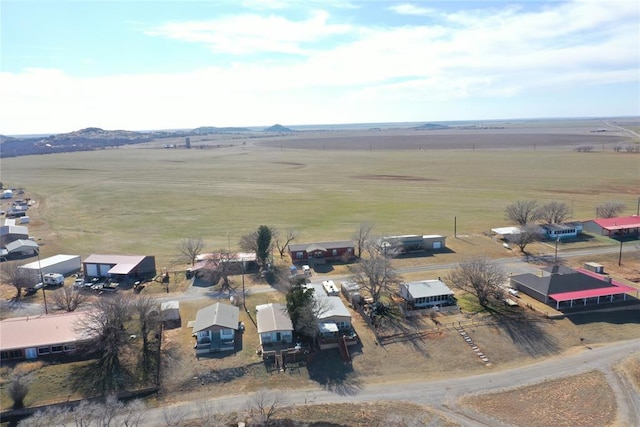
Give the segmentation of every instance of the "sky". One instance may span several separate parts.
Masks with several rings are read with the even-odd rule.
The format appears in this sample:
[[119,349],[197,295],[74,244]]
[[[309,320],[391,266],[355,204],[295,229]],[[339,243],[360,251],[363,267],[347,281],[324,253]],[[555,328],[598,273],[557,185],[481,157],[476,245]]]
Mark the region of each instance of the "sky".
[[111,1],[1,0],[0,9],[0,134],[9,135],[70,132],[88,127],[135,130],[186,129],[202,126],[251,126],[399,122],[425,122],[533,118],[640,116],[640,2],[634,0],[566,1],[424,1],[254,0]]

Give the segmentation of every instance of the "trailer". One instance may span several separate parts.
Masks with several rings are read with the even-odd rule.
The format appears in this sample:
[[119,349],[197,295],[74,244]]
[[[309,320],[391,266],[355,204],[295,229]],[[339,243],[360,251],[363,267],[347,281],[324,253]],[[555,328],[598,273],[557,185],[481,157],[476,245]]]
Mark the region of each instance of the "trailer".
[[50,273],[57,273],[66,276],[81,271],[81,257],[78,255],[72,255],[61,254],[29,263],[22,266],[20,268],[28,270],[38,275]]

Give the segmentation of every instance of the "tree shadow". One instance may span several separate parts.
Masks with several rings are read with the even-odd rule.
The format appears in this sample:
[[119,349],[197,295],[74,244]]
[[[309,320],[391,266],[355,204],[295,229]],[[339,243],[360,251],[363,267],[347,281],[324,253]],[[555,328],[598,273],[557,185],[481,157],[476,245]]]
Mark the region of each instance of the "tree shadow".
[[427,350],[427,337],[435,332],[432,325],[428,324],[428,316],[403,317],[399,312],[394,311],[392,316],[385,317],[384,330],[379,332],[380,341],[382,346],[398,343],[408,344],[425,357],[429,358],[429,353]]
[[545,332],[541,325],[546,321],[522,311],[522,309],[499,309],[492,307],[488,309],[491,315],[496,322],[496,326],[510,337],[512,341],[518,349],[533,357],[541,357],[559,353],[561,348],[556,339],[551,335]]
[[307,364],[307,368],[310,379],[317,382],[325,390],[344,396],[355,395],[359,393],[362,387],[361,381],[355,378],[355,373],[351,364],[343,362],[337,348],[316,353],[312,360]]

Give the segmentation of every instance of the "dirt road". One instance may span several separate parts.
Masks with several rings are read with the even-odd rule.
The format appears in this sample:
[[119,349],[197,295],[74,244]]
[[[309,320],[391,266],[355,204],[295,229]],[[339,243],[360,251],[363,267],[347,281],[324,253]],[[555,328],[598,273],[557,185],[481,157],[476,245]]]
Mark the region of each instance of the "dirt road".
[[[640,352],[640,338],[591,348],[589,347],[537,363],[517,368],[467,377],[452,378],[447,380],[388,383],[363,387],[342,388],[338,392],[318,388],[301,390],[281,391],[285,405],[300,405],[326,403],[371,402],[392,400],[413,402],[429,406],[441,412],[454,421],[466,426],[495,426],[497,421],[458,406],[458,399],[463,396],[483,392],[495,392],[536,383],[547,380],[587,372],[593,370],[601,370],[605,373],[616,396],[621,425],[636,425],[640,418],[640,400],[630,387],[612,371],[613,366],[633,354]],[[150,409],[146,412],[143,426],[163,425],[165,413],[180,412],[197,418],[199,402],[190,401],[163,408]],[[247,395],[236,395],[211,400],[227,411],[243,411],[249,398]]]

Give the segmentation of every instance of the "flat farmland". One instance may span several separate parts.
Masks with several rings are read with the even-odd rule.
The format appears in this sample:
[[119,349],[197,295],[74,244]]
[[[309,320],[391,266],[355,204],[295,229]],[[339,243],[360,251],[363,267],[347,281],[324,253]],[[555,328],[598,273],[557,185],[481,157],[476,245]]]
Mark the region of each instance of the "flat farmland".
[[[589,133],[596,124],[578,128],[565,124],[551,130],[540,126],[524,129],[456,130],[444,136],[447,142],[438,142],[438,135],[446,131],[420,132],[408,130],[309,132],[275,136],[221,135],[195,143],[193,150],[160,148],[165,139],[147,144],[95,151],[2,159],[2,182],[8,187],[24,187],[36,203],[31,212],[30,233],[41,240],[43,254],[68,253],[147,253],[156,255],[159,267],[170,266],[175,258],[175,244],[184,237],[203,237],[209,249],[236,248],[240,236],[263,224],[298,231],[300,241],[349,239],[362,221],[374,223],[376,234],[452,234],[455,216],[458,234],[477,234],[505,224],[504,207],[517,199],[562,200],[571,205],[574,219],[592,219],[596,206],[606,200],[620,200],[628,206],[627,214],[635,213],[640,176],[638,154],[612,151],[616,144],[633,142],[623,132]],[[572,147],[586,143],[595,146],[595,152],[577,154]],[[409,132],[414,139],[410,148],[400,148]]]

